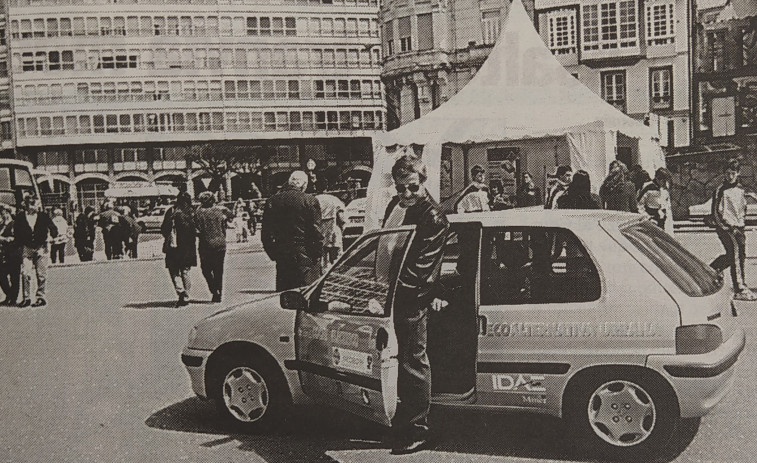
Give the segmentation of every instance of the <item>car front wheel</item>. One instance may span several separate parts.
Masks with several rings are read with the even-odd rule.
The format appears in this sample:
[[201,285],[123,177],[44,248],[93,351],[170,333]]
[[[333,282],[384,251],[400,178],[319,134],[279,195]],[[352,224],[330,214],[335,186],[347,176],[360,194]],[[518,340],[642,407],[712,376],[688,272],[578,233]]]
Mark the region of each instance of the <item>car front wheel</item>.
[[637,457],[660,450],[666,445],[675,431],[679,418],[677,400],[670,387],[661,379],[648,374],[628,374],[607,372],[584,379],[574,386],[572,394],[566,398],[566,414],[573,428],[585,443],[609,456],[620,458]]
[[218,407],[227,420],[250,431],[257,432],[269,430],[279,424],[284,417],[288,404],[286,391],[277,372],[264,363],[253,360],[225,360],[216,370],[214,390],[214,397]]

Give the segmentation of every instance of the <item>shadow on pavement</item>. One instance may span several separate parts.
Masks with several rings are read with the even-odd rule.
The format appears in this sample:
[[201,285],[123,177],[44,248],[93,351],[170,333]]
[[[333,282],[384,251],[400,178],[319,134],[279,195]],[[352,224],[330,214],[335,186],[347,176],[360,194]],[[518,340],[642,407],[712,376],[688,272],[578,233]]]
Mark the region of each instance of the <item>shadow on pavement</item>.
[[169,308],[173,309],[176,308],[176,300],[172,300],[168,301],[159,301],[137,302],[129,303],[124,305],[123,308],[128,309],[135,309],[139,310],[161,308]]
[[[149,427],[166,430],[227,436],[210,440],[200,445],[207,448],[234,442],[241,451],[252,451],[270,463],[297,461],[335,461],[327,452],[345,450],[381,450],[389,459],[389,445],[381,442],[389,429],[333,409],[312,405],[295,407],[291,418],[281,430],[262,435],[245,434],[223,420],[211,402],[192,397],[155,412],[145,422]],[[433,440],[429,449],[435,452],[535,459],[550,459],[570,461],[601,461],[589,449],[577,447],[562,419],[549,416],[513,413],[489,413],[477,411],[434,408],[430,417]],[[677,436],[655,461],[668,462],[679,456],[692,441],[699,427],[699,420],[684,420]]]

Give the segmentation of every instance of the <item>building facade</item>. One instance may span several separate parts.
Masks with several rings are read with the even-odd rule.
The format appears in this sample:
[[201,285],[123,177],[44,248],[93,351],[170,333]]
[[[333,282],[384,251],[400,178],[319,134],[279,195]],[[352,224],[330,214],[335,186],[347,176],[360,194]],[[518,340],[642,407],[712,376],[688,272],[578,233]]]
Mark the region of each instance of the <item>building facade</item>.
[[[198,167],[186,164],[187,152],[207,144],[233,143],[264,159],[261,190],[265,193],[309,159],[314,159],[322,179],[335,184],[355,172],[369,171],[372,160],[371,136],[385,127],[385,102],[380,76],[381,55],[376,0],[10,0],[7,17],[16,156],[30,160],[43,173],[41,188],[71,195],[81,205],[97,203],[105,189],[116,181],[168,182],[196,191],[206,186]],[[226,191],[237,197],[253,174],[240,173],[226,182]]]
[[13,138],[13,117],[11,91],[11,76],[9,72],[9,62],[7,26],[7,2],[0,2],[0,156],[7,157],[13,157],[13,151],[15,144]]
[[[690,145],[689,6],[688,0],[536,0],[524,3],[546,45],[569,72],[607,101],[634,118],[656,125],[660,130],[662,144],[670,149]],[[383,45],[386,59],[382,78],[386,86],[389,127],[406,123],[427,113],[456,93],[475,73],[487,56],[497,38],[502,21],[506,17],[510,1],[506,0],[453,0],[435,3],[422,0],[391,0],[382,9]]]

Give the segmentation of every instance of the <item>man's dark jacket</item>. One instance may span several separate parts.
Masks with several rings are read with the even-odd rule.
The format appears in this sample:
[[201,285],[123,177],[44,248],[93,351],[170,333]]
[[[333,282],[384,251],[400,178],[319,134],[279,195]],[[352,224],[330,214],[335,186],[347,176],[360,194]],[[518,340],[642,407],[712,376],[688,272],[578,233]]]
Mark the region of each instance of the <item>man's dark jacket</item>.
[[[436,202],[426,195],[407,209],[402,225],[416,225],[416,234],[409,248],[406,263],[399,276],[399,282],[402,289],[412,291],[417,297],[420,306],[424,307],[434,299],[432,295],[440,272],[444,247],[449,229],[449,223]],[[383,223],[389,218],[393,209],[398,206],[399,197],[395,196],[390,202],[386,210]]]
[[282,256],[295,252],[295,248],[304,248],[309,258],[315,261],[322,256],[323,248],[323,238],[321,230],[321,213],[319,203],[315,197],[289,185],[285,185],[282,190],[271,197],[266,203],[262,223],[261,238],[264,249],[272,260],[277,261]]
[[48,237],[48,233],[53,238],[58,235],[57,227],[53,223],[49,216],[43,212],[38,212],[34,230],[32,230],[26,218],[25,212],[20,212],[16,217],[14,221],[14,234],[17,245],[35,249],[46,245]]

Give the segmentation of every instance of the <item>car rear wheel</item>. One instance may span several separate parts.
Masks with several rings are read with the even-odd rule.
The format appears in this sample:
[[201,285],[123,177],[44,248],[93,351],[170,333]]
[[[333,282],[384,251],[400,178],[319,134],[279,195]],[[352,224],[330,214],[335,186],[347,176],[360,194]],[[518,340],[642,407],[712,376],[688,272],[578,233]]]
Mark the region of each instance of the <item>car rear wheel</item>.
[[247,359],[229,359],[221,362],[215,370],[213,395],[219,409],[228,421],[247,430],[255,432],[270,430],[278,425],[284,417],[289,404],[287,399],[286,388],[280,377],[280,373],[263,362]]
[[571,424],[571,428],[578,433],[583,442],[609,456],[620,458],[637,457],[657,451],[664,447],[675,431],[679,418],[677,400],[670,386],[661,379],[649,374],[633,374],[617,371],[619,372],[607,372],[583,378],[573,385],[571,394],[566,397],[566,416]]

